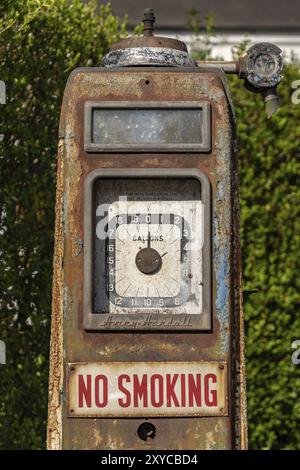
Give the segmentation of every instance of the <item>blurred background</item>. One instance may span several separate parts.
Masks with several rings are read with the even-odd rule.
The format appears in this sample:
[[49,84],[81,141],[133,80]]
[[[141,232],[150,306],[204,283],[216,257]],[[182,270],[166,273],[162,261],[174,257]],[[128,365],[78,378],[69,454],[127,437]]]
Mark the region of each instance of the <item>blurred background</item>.
[[[195,46],[195,32],[207,21],[213,23],[216,34],[211,39],[212,55],[220,57],[226,60],[230,60],[232,56],[232,48],[241,43],[247,38],[250,42],[273,42],[283,50],[287,56],[300,53],[300,8],[298,0],[253,0],[249,1],[241,0],[176,0],[151,0],[138,0],[111,0],[111,4],[116,15],[121,16],[128,15],[129,24],[131,28],[140,22],[141,12],[150,5],[154,9],[157,20],[156,30],[158,35],[176,37],[184,41],[189,46],[203,47],[200,40]],[[98,4],[107,3],[99,1]]]
[[183,39],[196,58],[232,58],[253,42],[272,41],[283,49],[286,60],[284,79],[278,89],[282,107],[267,121],[261,97],[248,92],[236,77],[228,78],[236,110],[239,146],[240,199],[244,286],[246,290],[257,289],[257,294],[245,298],[249,436],[251,449],[300,449],[300,362],[294,354],[292,343],[300,338],[299,256],[300,168],[300,79],[299,64],[300,42],[300,6],[297,0],[228,0],[176,1],[112,0],[111,5],[103,1],[59,0],[5,0],[0,3],[0,79],[6,83],[6,104],[0,106],[0,133],[4,135],[0,148],[0,338],[6,345],[6,364],[0,364],[0,449],[45,449],[49,350],[57,136],[60,108],[65,83],[71,71],[77,66],[99,66],[111,43],[130,32],[136,35],[144,7],[155,8],[157,33]]

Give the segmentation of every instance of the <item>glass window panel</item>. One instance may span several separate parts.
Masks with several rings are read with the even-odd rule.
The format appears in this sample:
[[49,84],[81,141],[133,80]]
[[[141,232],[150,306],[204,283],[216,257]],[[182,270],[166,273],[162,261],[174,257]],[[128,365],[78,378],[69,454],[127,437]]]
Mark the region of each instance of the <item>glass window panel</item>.
[[202,144],[202,129],[203,113],[202,109],[155,109],[151,108],[145,109],[111,109],[99,108],[93,110],[92,127],[92,143],[97,144],[117,144],[121,145],[140,144]]

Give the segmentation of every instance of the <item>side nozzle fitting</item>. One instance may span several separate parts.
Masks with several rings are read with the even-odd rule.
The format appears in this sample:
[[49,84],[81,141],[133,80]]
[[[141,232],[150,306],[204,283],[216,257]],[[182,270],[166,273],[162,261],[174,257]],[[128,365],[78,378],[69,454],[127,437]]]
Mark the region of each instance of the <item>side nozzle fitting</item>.
[[267,117],[269,118],[276,112],[280,105],[280,101],[277,93],[277,89],[276,88],[273,88],[262,91],[262,95],[264,100]]

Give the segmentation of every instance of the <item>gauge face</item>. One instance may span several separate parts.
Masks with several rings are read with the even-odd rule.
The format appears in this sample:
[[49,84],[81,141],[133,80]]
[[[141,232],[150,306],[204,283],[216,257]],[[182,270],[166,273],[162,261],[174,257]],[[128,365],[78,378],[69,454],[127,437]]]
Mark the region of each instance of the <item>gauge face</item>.
[[282,77],[282,69],[283,67],[281,53],[283,52],[276,46],[269,43],[260,43],[252,46],[248,51],[242,62],[243,63],[241,73],[248,83],[258,89],[268,88],[276,86],[280,81]]
[[95,226],[94,258],[93,309],[95,313],[122,314],[177,314],[194,315],[201,314],[203,310],[203,281],[202,259],[204,240],[204,206],[201,197],[201,187],[198,180],[190,178],[182,179],[168,179],[155,178],[142,180],[125,179],[119,184],[112,180],[101,181],[95,188],[94,221]]
[[258,55],[254,62],[254,66],[255,70],[256,73],[262,76],[267,76],[271,75],[274,71],[276,67],[276,63],[274,57],[273,57],[269,54],[261,54],[259,55]]
[[[114,215],[109,221],[108,227],[107,250],[107,292],[111,305],[110,310],[118,313],[124,309],[155,309],[162,310],[171,308],[187,312],[187,305],[193,296],[194,304],[199,306],[201,286],[200,272],[201,264],[200,252],[196,253],[198,266],[197,272],[192,273],[192,253],[193,245],[191,225],[198,218],[201,224],[201,202],[187,202],[183,203],[144,201],[143,203],[137,202],[130,202],[126,204],[118,203],[113,204],[109,211]],[[195,282],[191,281],[195,275]]]

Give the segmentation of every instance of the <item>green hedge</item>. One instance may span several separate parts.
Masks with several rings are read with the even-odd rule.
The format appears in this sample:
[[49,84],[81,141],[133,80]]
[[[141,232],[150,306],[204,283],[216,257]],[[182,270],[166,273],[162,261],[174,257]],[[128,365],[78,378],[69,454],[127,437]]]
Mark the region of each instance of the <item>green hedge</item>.
[[[0,337],[7,345],[7,366],[0,366],[0,449],[36,449],[45,447],[50,315],[54,214],[56,150],[58,122],[63,89],[70,71],[76,66],[97,65],[110,43],[126,33],[126,22],[121,22],[112,15],[109,6],[96,13],[93,3],[84,6],[80,0],[67,0],[4,1],[0,7],[0,79],[7,83],[7,104],[1,107],[0,130],[5,136],[0,153],[0,201],[1,205],[0,252]],[[266,120],[260,97],[246,92],[238,80],[232,78],[231,85],[237,112],[240,154],[242,233],[245,287],[259,289],[259,293],[246,302],[247,360],[250,444],[252,448],[300,448],[300,405],[297,400],[300,383],[300,368],[291,364],[291,341],[300,337],[299,294],[299,190],[299,162],[300,106],[292,105],[290,97],[291,82],[300,76],[295,64],[286,68],[285,79],[279,90],[283,106],[271,120]]]
[[110,43],[125,33],[126,23],[120,22],[112,15],[109,7],[103,7],[97,15],[93,3],[85,7],[80,0],[16,1],[0,6],[0,79],[6,81],[7,93],[7,104],[1,107],[1,133],[6,135],[0,155],[0,197],[2,221],[0,272],[0,339],[6,340],[8,365],[0,367],[0,449],[41,448],[45,447],[46,427],[50,318],[56,164],[58,126],[63,90],[69,74],[74,67],[90,65],[98,66],[103,55]]
[[241,230],[243,254],[243,272],[245,288],[258,288],[258,293],[251,296],[245,303],[249,433],[251,448],[262,449],[300,449],[300,366],[293,365],[291,361],[291,344],[293,340],[300,338],[300,242],[300,105],[294,105],[291,100],[292,82],[300,77],[297,64],[292,64],[285,68],[284,79],[278,88],[282,106],[270,120],[266,119],[261,97],[245,91],[238,80],[232,80],[232,89],[238,124],[241,216]]

